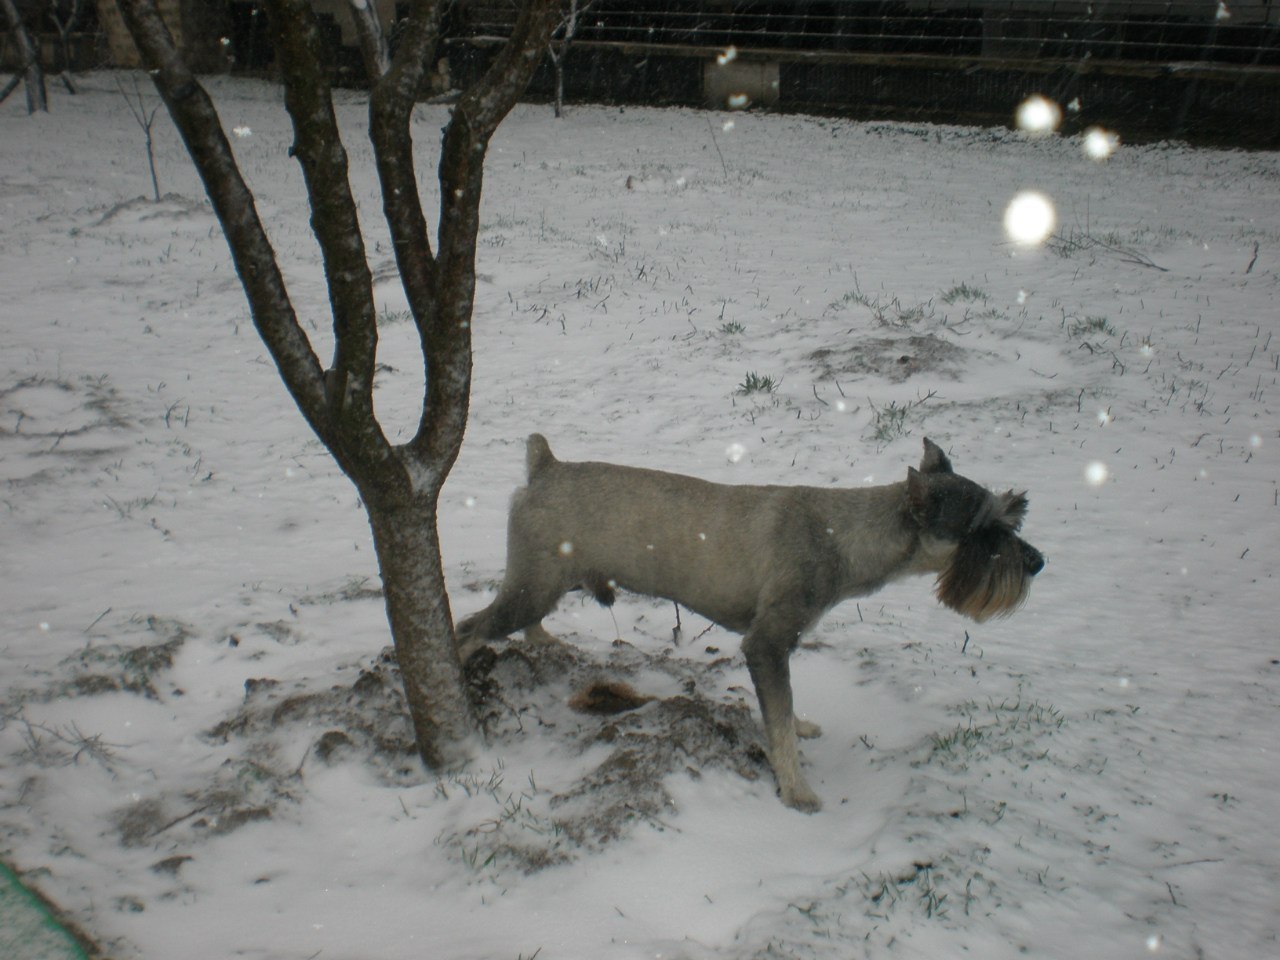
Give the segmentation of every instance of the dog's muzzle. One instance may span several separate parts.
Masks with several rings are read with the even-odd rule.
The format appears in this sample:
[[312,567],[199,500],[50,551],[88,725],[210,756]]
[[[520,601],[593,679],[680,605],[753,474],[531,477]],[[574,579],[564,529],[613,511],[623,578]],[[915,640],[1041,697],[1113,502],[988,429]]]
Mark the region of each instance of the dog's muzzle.
[[1025,545],[1024,550],[1024,565],[1028,575],[1035,576],[1042,570],[1045,565],[1045,557],[1037,550],[1029,545]]

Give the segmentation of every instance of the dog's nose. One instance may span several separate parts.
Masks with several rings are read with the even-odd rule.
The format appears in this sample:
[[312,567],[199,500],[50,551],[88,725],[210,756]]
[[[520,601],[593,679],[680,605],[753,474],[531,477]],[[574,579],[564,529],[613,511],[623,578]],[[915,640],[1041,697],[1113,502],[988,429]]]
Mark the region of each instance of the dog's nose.
[[1045,558],[1040,552],[1033,549],[1030,549],[1025,558],[1026,569],[1031,576],[1037,575],[1043,568],[1045,564]]

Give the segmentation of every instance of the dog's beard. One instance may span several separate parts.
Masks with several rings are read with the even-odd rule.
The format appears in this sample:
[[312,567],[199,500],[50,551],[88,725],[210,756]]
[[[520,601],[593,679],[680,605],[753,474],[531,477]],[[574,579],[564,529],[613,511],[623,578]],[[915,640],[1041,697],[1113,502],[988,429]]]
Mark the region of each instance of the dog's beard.
[[983,622],[994,617],[1005,617],[1016,611],[1029,595],[1031,580],[1017,540],[1009,535],[993,535],[980,532],[960,542],[947,565],[938,576],[935,586],[936,598],[946,606],[978,622]]

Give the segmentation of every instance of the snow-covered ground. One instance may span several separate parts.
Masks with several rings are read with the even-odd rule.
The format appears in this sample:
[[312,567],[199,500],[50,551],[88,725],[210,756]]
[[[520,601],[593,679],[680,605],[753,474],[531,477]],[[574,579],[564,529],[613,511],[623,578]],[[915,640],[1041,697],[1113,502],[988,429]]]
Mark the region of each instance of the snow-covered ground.
[[[928,434],[976,481],[1030,491],[1025,537],[1049,557],[1025,610],[979,627],[938,606],[920,579],[829,613],[792,662],[798,708],[827,732],[804,746],[806,774],[826,806],[811,817],[781,807],[744,720],[753,701],[734,637],[684,612],[680,645],[671,605],[627,596],[610,613],[569,599],[547,625],[582,651],[558,680],[501,686],[490,748],[469,773],[436,780],[407,757],[368,529],[354,491],[297,415],[253,330],[217,224],[166,117],[157,120],[160,203],[151,202],[143,136],[111,76],[101,74],[33,119],[11,97],[0,116],[0,854],[119,957],[299,960],[960,957],[1229,958],[1280,956],[1280,602],[1280,420],[1280,156],[1159,144],[1089,159],[1080,140],[975,129],[667,110],[519,107],[497,133],[489,158],[479,272],[473,414],[464,450],[445,491],[442,534],[455,614],[482,607],[503,570],[506,501],[521,480],[524,436],[541,430],[561,457],[646,465],[724,481],[858,486],[902,479]],[[324,285],[278,91],[260,83],[217,81],[214,93],[305,320],[328,355]],[[380,218],[359,96],[340,103],[383,312],[379,410],[399,437],[414,424],[422,370]],[[575,714],[564,702],[581,675],[623,679],[654,702],[616,718]],[[1040,190],[1057,209],[1056,239],[1028,249],[1006,239],[1003,212],[1021,188]],[[444,107],[422,106],[415,123],[428,186]],[[661,742],[656,784],[623,767]],[[518,657],[500,657],[495,676],[515,677]],[[751,373],[775,389],[741,393]]]

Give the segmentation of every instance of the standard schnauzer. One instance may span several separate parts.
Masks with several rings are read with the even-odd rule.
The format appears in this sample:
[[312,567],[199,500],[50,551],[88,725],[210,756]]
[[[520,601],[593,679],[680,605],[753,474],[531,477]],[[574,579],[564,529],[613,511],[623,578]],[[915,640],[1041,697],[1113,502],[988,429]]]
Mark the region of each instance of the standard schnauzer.
[[908,468],[906,481],[853,489],[783,486],[723,485],[672,473],[593,462],[560,462],[542,436],[534,433],[527,442],[527,485],[516,491],[510,508],[506,573],[494,602],[458,625],[459,652],[465,658],[482,643],[524,629],[527,636],[548,636],[540,623],[569,589],[585,588],[603,604],[612,605],[617,588],[672,600],[745,637],[742,647],[762,712],[768,755],[783,803],[801,811],[817,811],[822,803],[800,773],[797,738],[818,736],[818,727],[795,717],[788,662],[803,633],[837,602],[875,592],[890,581],[917,574],[936,574],[935,593],[941,603],[977,621],[1011,614],[1027,597],[1033,577],[1044,567],[1044,555],[1016,534],[1027,512],[1026,493],[995,493],[955,473],[944,451],[926,438],[920,470]]

